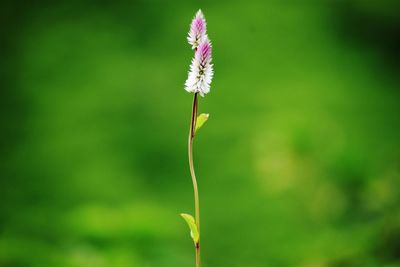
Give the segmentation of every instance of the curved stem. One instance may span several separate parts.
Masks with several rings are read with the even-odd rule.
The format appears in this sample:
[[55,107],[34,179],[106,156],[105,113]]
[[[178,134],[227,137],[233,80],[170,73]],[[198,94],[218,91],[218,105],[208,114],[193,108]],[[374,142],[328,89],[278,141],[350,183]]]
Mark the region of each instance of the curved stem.
[[[193,140],[195,136],[196,123],[198,106],[198,93],[195,93],[193,100],[191,120],[190,127],[188,142],[188,155],[190,171],[191,176],[193,185],[194,192],[195,212],[195,219],[199,234],[200,236],[200,217],[199,196],[197,182],[194,168],[193,159]],[[196,252],[196,267],[200,267],[200,240],[195,244]]]

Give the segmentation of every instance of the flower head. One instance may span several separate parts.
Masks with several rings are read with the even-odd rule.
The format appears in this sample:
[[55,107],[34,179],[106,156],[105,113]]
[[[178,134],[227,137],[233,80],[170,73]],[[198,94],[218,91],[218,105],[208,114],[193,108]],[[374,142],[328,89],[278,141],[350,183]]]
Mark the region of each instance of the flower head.
[[189,92],[198,93],[202,96],[210,92],[210,86],[213,76],[213,65],[211,64],[212,58],[212,47],[211,43],[207,37],[200,43],[196,50],[195,55],[190,66],[190,70],[187,79],[185,83],[185,90]]
[[206,33],[206,22],[203,14],[201,10],[198,10],[191,24],[187,39],[190,45],[191,44],[192,45],[192,49],[196,49],[202,41],[204,41],[207,36]]

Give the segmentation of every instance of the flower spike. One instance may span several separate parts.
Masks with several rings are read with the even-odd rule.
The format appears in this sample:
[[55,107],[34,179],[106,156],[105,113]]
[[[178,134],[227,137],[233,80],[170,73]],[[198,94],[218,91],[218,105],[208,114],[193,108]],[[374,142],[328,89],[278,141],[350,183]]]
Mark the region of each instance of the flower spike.
[[203,14],[201,10],[198,10],[191,24],[187,39],[190,45],[191,44],[192,45],[192,49],[196,49],[199,45],[200,43],[204,41],[207,35],[206,32],[206,22]]
[[213,65],[211,64],[212,58],[212,46],[207,36],[204,41],[200,43],[196,50],[195,55],[190,66],[190,70],[187,79],[185,83],[185,90],[189,92],[198,93],[202,96],[210,92],[210,86],[213,76]]

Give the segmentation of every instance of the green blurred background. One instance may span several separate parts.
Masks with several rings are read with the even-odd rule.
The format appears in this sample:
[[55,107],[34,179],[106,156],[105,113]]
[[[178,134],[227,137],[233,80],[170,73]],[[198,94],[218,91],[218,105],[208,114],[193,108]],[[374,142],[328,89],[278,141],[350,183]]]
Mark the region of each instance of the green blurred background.
[[165,267],[194,266],[194,251],[187,227],[178,214],[182,212],[193,213],[193,198],[186,151],[192,96],[182,89],[193,53],[186,41],[189,24],[198,8],[203,8],[214,50],[215,75],[210,94],[200,100],[200,112],[210,112],[210,118],[195,140],[195,162],[199,180],[202,214],[202,254],[204,267],[226,267],[297,266],[303,267],[348,266],[400,266],[400,94],[399,87],[400,8],[396,1],[310,1],[142,1],[2,1],[0,11],[0,267]]

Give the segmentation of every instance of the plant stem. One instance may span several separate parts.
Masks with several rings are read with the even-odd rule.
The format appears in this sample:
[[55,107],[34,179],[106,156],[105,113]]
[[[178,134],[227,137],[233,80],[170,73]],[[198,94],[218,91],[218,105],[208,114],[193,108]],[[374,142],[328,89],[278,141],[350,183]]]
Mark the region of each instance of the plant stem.
[[[200,236],[200,217],[199,196],[197,182],[195,174],[194,166],[193,161],[193,142],[195,135],[196,123],[198,107],[198,93],[195,93],[193,100],[191,120],[190,127],[188,142],[188,155],[190,171],[191,176],[193,185],[194,192],[195,212],[195,219],[199,234]],[[196,254],[196,267],[200,267],[200,240],[195,244]]]

